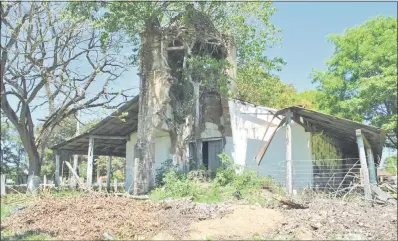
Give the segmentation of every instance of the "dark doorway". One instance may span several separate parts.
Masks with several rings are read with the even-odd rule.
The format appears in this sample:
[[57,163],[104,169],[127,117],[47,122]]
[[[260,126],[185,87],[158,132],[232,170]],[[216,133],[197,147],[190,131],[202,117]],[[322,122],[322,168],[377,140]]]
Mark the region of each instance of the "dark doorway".
[[208,169],[208,163],[209,159],[208,152],[208,142],[203,142],[202,145],[202,151],[203,159],[203,163],[206,169]]
[[204,141],[203,144],[202,148],[203,158],[203,162],[208,170],[209,170],[214,173],[215,173],[220,166],[221,166],[221,162],[219,156],[219,154],[221,154],[223,150],[222,140],[214,140],[210,141]]

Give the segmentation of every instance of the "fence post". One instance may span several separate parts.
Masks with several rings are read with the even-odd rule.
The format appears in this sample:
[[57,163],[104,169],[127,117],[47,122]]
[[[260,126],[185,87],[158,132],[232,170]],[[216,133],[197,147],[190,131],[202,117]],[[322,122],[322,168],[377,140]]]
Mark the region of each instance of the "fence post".
[[377,185],[376,171],[374,162],[374,158],[372,148],[365,135],[361,133],[361,137],[362,137],[366,152],[368,162],[369,176],[370,183],[374,185]]
[[59,167],[60,163],[60,155],[58,154],[56,154],[56,160],[55,175],[55,185],[57,188],[60,184],[60,176],[59,171],[60,165]]
[[110,156],[108,156],[108,161],[107,174],[107,178],[106,187],[108,194],[110,191],[110,187],[111,183],[110,185],[111,175],[111,163],[112,157]]
[[94,147],[94,139],[93,137],[89,137],[89,144],[87,160],[88,161],[87,168],[87,186],[90,190],[92,186],[92,179],[93,169]]
[[117,193],[117,187],[118,183],[117,185],[117,180],[115,177],[114,182],[114,192]]
[[363,180],[364,186],[364,191],[366,200],[371,200],[371,192],[369,178],[369,174],[367,164],[365,151],[364,144],[360,128],[356,130],[356,135],[358,147],[360,161],[362,173]]
[[[134,160],[134,164],[133,179],[133,195],[138,195],[138,193],[137,186],[138,188],[137,182],[137,178],[138,168],[139,158],[135,158]],[[127,190],[128,192],[131,190]]]
[[288,195],[290,196],[293,194],[292,177],[292,152],[291,133],[291,119],[292,113],[289,109],[286,114],[286,187]]
[[99,192],[102,192],[102,187],[103,181],[102,183],[102,178],[100,178],[99,177],[98,182],[99,188],[98,186]]
[[6,194],[6,178],[5,174],[1,174],[0,177],[0,196],[5,196]]

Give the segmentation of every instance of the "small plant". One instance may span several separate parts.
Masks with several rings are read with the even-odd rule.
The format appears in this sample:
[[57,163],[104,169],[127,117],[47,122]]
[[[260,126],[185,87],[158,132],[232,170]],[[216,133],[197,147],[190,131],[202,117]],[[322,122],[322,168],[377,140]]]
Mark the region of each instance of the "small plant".
[[239,166],[234,164],[227,154],[223,153],[219,155],[222,165],[217,170],[215,178],[211,179],[208,170],[202,169],[195,170],[188,173],[178,172],[176,168],[171,164],[171,160],[167,160],[157,171],[156,178],[157,183],[161,186],[152,191],[150,198],[155,201],[164,199],[169,197],[176,198],[191,196],[197,202],[214,203],[233,198],[235,193],[240,193],[240,199],[253,204],[266,205],[269,201],[263,194],[262,189],[267,188],[274,192],[279,190],[272,177],[264,177],[258,174],[257,171],[251,169],[241,170]]
[[164,184],[164,180],[163,182],[164,176],[165,174],[173,170],[177,170],[177,166],[173,164],[173,163],[172,159],[168,159],[161,163],[161,167],[156,169],[155,180],[157,186],[165,185]]
[[237,175],[236,171],[236,167],[230,159],[226,153],[221,153],[219,156],[222,166],[219,168],[217,170],[216,176],[214,180],[217,183],[222,186],[226,186],[228,184],[233,182]]

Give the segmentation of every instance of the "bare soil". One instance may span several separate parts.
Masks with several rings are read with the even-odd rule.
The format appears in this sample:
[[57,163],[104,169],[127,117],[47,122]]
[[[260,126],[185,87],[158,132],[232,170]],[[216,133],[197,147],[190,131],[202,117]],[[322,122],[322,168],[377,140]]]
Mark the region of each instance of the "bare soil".
[[282,207],[264,208],[258,205],[237,205],[232,203],[212,204],[204,204],[194,203],[187,199],[158,203],[134,200],[123,197],[110,197],[82,196],[84,197],[49,198],[33,204],[18,212],[9,216],[2,226],[12,231],[21,233],[31,231],[37,231],[49,234],[55,239],[82,240],[104,239],[104,231],[117,239],[149,239],[156,240],[189,239],[251,239],[255,238],[272,239],[303,239],[307,240],[336,239],[368,239],[391,240],[397,240],[397,210],[395,205],[373,207],[369,204],[358,202],[347,202],[324,199],[314,199],[309,205],[309,209],[286,209]]

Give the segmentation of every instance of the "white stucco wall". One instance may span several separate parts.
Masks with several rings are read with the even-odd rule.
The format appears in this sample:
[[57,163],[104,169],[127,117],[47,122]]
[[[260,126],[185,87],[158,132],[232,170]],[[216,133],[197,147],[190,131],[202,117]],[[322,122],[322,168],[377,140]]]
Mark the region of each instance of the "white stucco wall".
[[[285,127],[281,127],[276,133],[263,158],[259,167],[255,160],[256,156],[270,138],[275,129],[279,123],[280,119],[274,119],[271,124],[263,141],[262,140],[268,124],[272,119],[272,115],[265,115],[270,110],[276,111],[273,109],[242,102],[235,100],[230,100],[229,105],[233,138],[233,147],[232,158],[236,164],[256,169],[261,174],[265,176],[270,176],[282,184],[285,182],[286,164],[285,166],[286,154]],[[293,187],[298,188],[306,186],[308,182],[312,182],[312,162],[303,160],[311,160],[310,139],[310,134],[305,132],[304,128],[293,122],[291,126],[292,132]]]
[[[153,167],[153,173],[155,176],[156,169],[160,167],[162,162],[172,157],[170,155],[171,141],[168,132],[157,132],[155,140],[155,164]],[[134,147],[137,141],[136,132],[135,132],[130,135],[130,140],[126,144],[126,170],[125,187],[126,191],[131,185],[133,181],[134,161]]]

